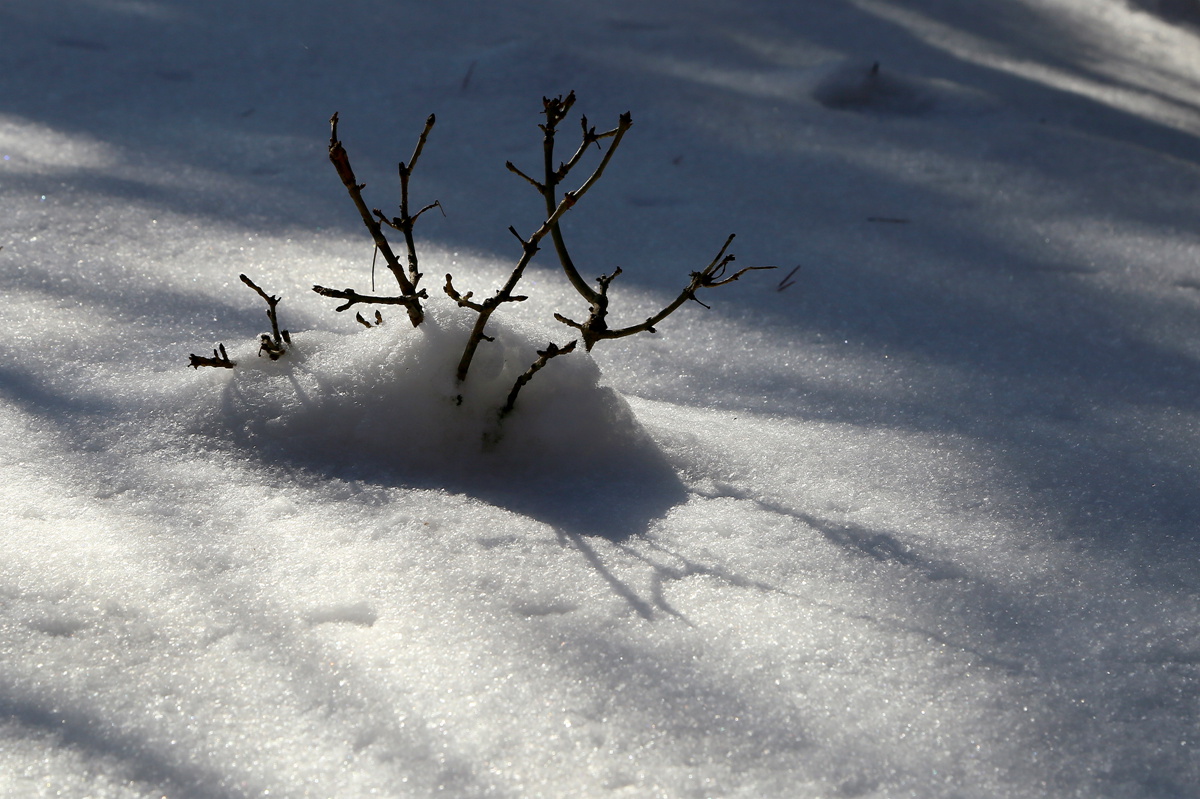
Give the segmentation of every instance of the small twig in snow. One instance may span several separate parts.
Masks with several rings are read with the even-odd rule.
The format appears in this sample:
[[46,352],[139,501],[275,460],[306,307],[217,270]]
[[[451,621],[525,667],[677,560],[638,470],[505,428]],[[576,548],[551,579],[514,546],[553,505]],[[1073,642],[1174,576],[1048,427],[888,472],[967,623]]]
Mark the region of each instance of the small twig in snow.
[[232,369],[237,363],[230,360],[223,344],[219,344],[217,349],[213,349],[213,357],[201,356],[194,354],[189,354],[189,365],[193,368],[197,369],[202,366],[212,367],[227,368]]
[[246,275],[241,273],[240,277],[241,281],[257,293],[268,305],[267,313],[272,329],[270,334],[264,333],[260,336],[260,348],[259,355],[265,352],[272,360],[276,360],[286,352],[286,345],[290,345],[290,337],[287,330],[280,330],[276,309],[281,297],[269,295]]

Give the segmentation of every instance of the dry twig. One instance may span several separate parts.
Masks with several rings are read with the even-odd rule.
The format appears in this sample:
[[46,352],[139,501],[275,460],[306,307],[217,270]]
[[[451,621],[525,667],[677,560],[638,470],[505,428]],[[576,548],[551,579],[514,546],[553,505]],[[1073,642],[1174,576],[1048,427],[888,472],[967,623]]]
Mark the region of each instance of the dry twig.
[[[291,343],[289,332],[279,328],[277,306],[281,298],[268,294],[245,274],[240,274],[241,281],[258,294],[267,304],[267,315],[271,324],[271,332],[261,334],[259,355],[266,353],[272,360],[276,360],[284,354]],[[230,359],[223,344],[219,344],[217,349],[213,349],[213,357],[189,354],[189,365],[195,369],[202,366],[232,369],[237,364]]]
[[345,300],[345,303],[335,308],[336,312],[342,312],[359,303],[370,304],[386,304],[401,305],[410,309],[410,320],[412,307],[420,308],[419,300],[427,297],[427,293],[422,288],[415,296],[385,296],[361,294],[350,288],[340,290],[319,286],[312,287],[314,292],[327,297]]
[[734,239],[734,234],[730,234],[715,258],[704,270],[692,273],[690,282],[673,301],[656,314],[639,324],[615,330],[608,328],[606,318],[608,297],[607,290],[613,279],[622,272],[619,268],[612,274],[598,278],[597,299],[592,302],[592,310],[587,320],[581,323],[556,313],[555,319],[581,332],[586,349],[590,351],[597,341],[620,338],[643,332],[656,333],[655,326],[689,300],[694,301],[706,308],[710,307],[696,297],[696,292],[702,288],[713,288],[726,285],[738,279],[748,271],[777,268],[773,266],[746,267],[726,277],[726,267],[736,259],[733,254],[725,255],[726,251]]

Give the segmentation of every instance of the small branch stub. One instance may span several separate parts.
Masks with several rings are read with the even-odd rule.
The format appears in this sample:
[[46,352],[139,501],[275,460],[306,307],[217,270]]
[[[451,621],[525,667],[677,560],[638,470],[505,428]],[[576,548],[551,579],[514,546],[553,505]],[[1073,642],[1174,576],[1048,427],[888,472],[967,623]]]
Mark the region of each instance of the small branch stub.
[[197,369],[202,366],[232,369],[237,364],[229,359],[223,343],[213,350],[213,355],[212,357],[189,354],[189,364],[192,368]]
[[383,325],[383,318],[380,311],[376,309],[374,316],[374,321],[368,321],[360,312],[356,312],[355,319],[362,325],[367,328],[377,327]]

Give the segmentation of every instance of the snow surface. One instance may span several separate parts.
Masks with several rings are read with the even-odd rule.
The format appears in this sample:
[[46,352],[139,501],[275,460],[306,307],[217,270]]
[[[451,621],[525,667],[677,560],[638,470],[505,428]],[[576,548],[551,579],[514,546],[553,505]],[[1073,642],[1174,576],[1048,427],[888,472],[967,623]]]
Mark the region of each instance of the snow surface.
[[[6,797],[1179,797],[1200,796],[1200,540],[1200,234],[1200,8],[1196,3],[1106,0],[538,1],[10,0],[0,3],[0,552],[0,796]],[[396,202],[395,161],[407,158],[427,113],[439,118],[413,180],[414,202],[442,202],[417,228],[431,294],[445,272],[481,297],[501,283],[519,254],[507,226],[527,234],[540,222],[538,197],[502,164],[537,169],[539,98],[571,90],[597,126],[631,110],[635,123],[604,178],[568,217],[565,229],[587,276],[625,269],[613,290],[616,317],[634,323],[663,305],[735,230],[738,265],[776,264],[683,309],[649,334],[556,359],[526,389],[499,444],[483,449],[494,399],[547,340],[568,340],[551,313],[582,314],[581,304],[545,252],[520,287],[530,301],[501,309],[462,408],[449,371],[467,314],[433,297],[431,326],[413,332],[400,317],[367,332],[308,287],[370,287],[371,244],[324,154],[332,111],[372,204]],[[236,279],[244,271],[275,295],[296,348],[278,364],[254,357],[264,304]],[[220,341],[241,364],[233,372],[185,367]]]

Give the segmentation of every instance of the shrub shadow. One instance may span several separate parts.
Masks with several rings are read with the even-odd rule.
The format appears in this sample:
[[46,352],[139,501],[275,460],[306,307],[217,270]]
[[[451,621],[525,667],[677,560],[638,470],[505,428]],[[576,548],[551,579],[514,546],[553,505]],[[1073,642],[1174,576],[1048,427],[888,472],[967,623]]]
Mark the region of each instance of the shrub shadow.
[[597,537],[618,543],[646,532],[654,522],[687,499],[687,490],[661,451],[649,446],[630,451],[628,459],[620,465],[607,464],[591,469],[563,470],[560,464],[544,463],[545,470],[537,469],[536,455],[528,468],[507,470],[501,462],[493,469],[480,468],[480,464],[465,464],[459,473],[424,473],[419,463],[404,467],[370,460],[354,463],[323,457],[319,452],[306,456],[280,447],[257,452],[264,460],[278,460],[324,478],[337,478],[383,486],[442,491],[462,495],[530,518],[555,529],[558,535],[577,542],[581,537]]
[[607,469],[571,474],[551,473],[532,475],[501,476],[496,479],[463,481],[463,492],[489,503],[538,520],[570,536],[596,536],[612,541],[622,541],[646,531],[654,520],[661,518],[673,507],[687,500],[687,491],[660,451],[647,449],[636,453],[617,472]]
[[[289,428],[257,427],[250,411],[259,397],[232,380],[225,389],[219,417],[233,425],[211,431],[263,462],[299,469],[323,479],[341,479],[388,487],[403,487],[460,494],[541,522],[568,538],[598,537],[617,542],[645,533],[654,521],[688,499],[687,489],[661,449],[644,430],[620,395],[604,387],[610,406],[618,411],[599,438],[594,431],[574,439],[572,431],[537,419],[538,406],[528,409],[526,426],[513,424],[498,447],[464,445],[463,440],[447,441],[435,431],[425,430],[426,440],[415,440],[410,448],[371,447],[360,430],[348,424],[344,440],[338,430],[323,428],[316,434]],[[300,368],[290,371],[291,402],[301,404],[312,418],[335,419],[328,386],[308,382],[313,373]],[[583,426],[602,424],[604,420],[590,417],[580,421]],[[365,413],[379,418],[379,410],[367,407]]]

